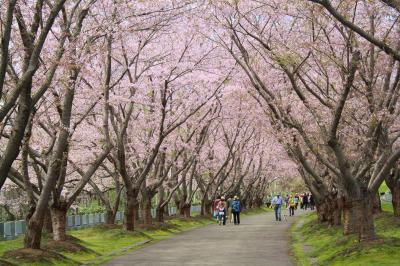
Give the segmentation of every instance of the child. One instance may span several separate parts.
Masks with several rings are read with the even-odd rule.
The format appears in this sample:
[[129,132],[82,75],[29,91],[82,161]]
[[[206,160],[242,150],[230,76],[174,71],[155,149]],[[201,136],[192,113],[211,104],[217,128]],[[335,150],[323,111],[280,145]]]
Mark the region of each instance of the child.
[[225,214],[226,216],[226,204],[224,196],[223,198],[222,196],[220,201],[219,201],[217,206],[218,216],[219,225],[223,224],[224,226],[226,223],[226,219]]

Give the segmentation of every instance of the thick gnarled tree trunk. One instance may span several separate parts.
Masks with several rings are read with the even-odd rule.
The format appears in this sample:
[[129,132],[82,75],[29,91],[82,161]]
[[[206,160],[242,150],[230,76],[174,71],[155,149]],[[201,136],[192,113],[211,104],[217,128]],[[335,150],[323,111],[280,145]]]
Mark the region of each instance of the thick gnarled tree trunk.
[[367,241],[376,238],[374,226],[373,215],[373,204],[372,204],[375,195],[372,195],[368,192],[362,192],[360,196],[349,199],[350,198],[345,199],[344,210],[344,235],[353,234],[358,234],[360,241]]
[[144,226],[151,226],[153,223],[153,221],[151,213],[151,206],[152,208],[151,201],[151,197],[146,193],[144,194],[142,194],[141,206],[141,210],[143,223]]
[[127,191],[126,195],[125,204],[124,219],[123,224],[123,228],[128,231],[132,231],[134,230],[135,222],[138,217],[135,216],[137,216],[137,212],[139,205],[136,194],[132,192]]
[[66,225],[67,209],[63,208],[52,207],[50,210],[51,214],[52,225],[53,231],[53,240],[56,241],[66,241],[66,231],[65,227]]
[[343,208],[342,203],[343,200],[336,197],[336,195],[331,195],[333,196],[329,197],[328,196],[323,199],[316,200],[316,209],[318,218],[318,222],[323,223],[327,223],[329,227],[334,226],[341,225],[341,221]]

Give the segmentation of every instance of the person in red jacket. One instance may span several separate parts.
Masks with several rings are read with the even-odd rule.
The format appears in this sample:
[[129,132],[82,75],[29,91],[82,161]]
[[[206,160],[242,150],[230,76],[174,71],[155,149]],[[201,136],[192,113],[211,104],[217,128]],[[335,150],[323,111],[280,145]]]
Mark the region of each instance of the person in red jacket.
[[213,210],[213,216],[215,219],[216,217],[218,222],[218,217],[217,207],[221,199],[221,196],[217,196],[217,197],[214,201],[212,206]]

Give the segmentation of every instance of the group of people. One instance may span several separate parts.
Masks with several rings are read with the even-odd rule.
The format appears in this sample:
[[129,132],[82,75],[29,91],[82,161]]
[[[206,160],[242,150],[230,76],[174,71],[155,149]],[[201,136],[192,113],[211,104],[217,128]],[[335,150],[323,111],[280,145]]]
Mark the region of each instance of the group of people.
[[[315,203],[312,194],[308,193],[299,194],[292,195],[287,194],[285,198],[282,198],[279,193],[272,198],[267,198],[266,206],[274,208],[275,215],[276,221],[281,221],[281,209],[283,204],[285,204],[285,208],[289,210],[289,216],[294,216],[294,212],[299,208],[306,210],[309,208],[313,211],[315,207]],[[228,217],[231,224],[233,220],[234,225],[240,225],[240,220],[241,204],[238,196],[230,197],[226,200],[224,196],[218,196],[213,203],[213,214],[217,221],[219,225],[226,225],[226,221]]]
[[[312,194],[308,193],[302,193],[304,194],[296,195],[294,197],[295,202],[297,202],[295,205],[295,209],[297,209],[299,204],[300,204],[300,208],[306,210],[309,208],[312,210],[314,210],[315,206],[315,202],[313,197]],[[289,196],[287,195],[286,197],[288,198]]]
[[234,196],[233,199],[229,197],[227,200],[224,196],[218,196],[213,205],[213,213],[215,218],[217,218],[217,221],[219,225],[226,225],[227,216],[229,219],[230,223],[234,222],[234,225],[238,225],[240,224],[240,220],[241,204],[239,199],[238,196]]
[[285,203],[285,207],[289,210],[289,216],[294,216],[294,211],[298,209],[299,205],[301,209],[307,210],[307,207],[314,211],[315,206],[315,202],[313,197],[312,194],[308,193],[304,193],[299,195],[298,194],[294,195],[289,195],[288,193],[284,199],[281,198],[280,194],[277,194],[274,198],[273,196],[272,200],[267,199],[267,206],[269,207],[273,207],[274,209],[276,221],[281,221],[281,208],[284,202]]

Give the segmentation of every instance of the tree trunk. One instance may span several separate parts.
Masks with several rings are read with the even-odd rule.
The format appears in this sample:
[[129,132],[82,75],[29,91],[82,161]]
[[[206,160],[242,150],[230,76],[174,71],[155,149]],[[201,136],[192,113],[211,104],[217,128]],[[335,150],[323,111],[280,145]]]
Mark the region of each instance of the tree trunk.
[[372,194],[368,193],[369,192],[364,192],[365,197],[362,197],[361,204],[360,216],[359,217],[360,225],[359,229],[360,229],[359,235],[360,241],[366,241],[376,239],[375,228],[374,229],[373,208],[372,203],[376,197],[376,193]]
[[366,241],[371,240],[376,238],[374,227],[373,218],[373,202],[375,195],[370,195],[370,193],[363,191],[360,196],[353,199],[345,199],[344,216],[344,233],[345,235],[358,233],[360,241]]
[[328,222],[328,214],[327,216],[328,208],[327,203],[326,201],[322,201],[320,202],[316,202],[316,210],[318,221],[318,223],[323,223]]
[[66,232],[65,228],[66,226],[66,222],[67,210],[64,208],[57,208],[53,207],[50,209],[51,215],[52,224],[53,232],[53,240],[56,241],[66,241]]
[[137,198],[135,194],[131,192],[130,193],[126,192],[125,206],[123,228],[128,231],[133,231],[134,229],[135,222],[138,217],[136,217],[137,215],[138,203]]
[[144,226],[150,226],[154,223],[152,222],[151,207],[151,199],[146,193],[142,195],[141,208],[142,217]]
[[373,214],[377,214],[382,212],[381,202],[379,193],[376,193],[374,197],[373,198]]
[[207,199],[203,199],[201,203],[201,215],[204,216],[212,216],[212,206],[213,202],[212,201]]
[[116,212],[116,211],[111,210],[107,210],[106,213],[106,223],[107,225],[111,225],[115,224]]
[[344,235],[355,234],[357,231],[356,225],[357,227],[358,212],[357,208],[353,205],[357,205],[355,200],[345,199],[344,204],[343,212],[343,216],[344,220],[343,221],[343,225]]
[[53,233],[52,222],[50,210],[50,208],[46,213],[44,221],[44,228],[47,233]]
[[395,217],[400,217],[400,183],[398,184],[397,184],[391,188],[392,198],[393,212]]
[[332,194],[323,196],[325,197],[319,198],[314,198],[315,202],[316,210],[318,218],[318,222],[321,223],[327,223],[329,227],[341,225],[341,221],[343,208],[343,199],[337,197],[336,193]]
[[166,217],[170,216],[168,204],[164,207],[164,214],[163,212],[164,217]]
[[182,198],[179,202],[178,200],[177,208],[178,206],[178,210],[177,211],[179,216],[181,217],[185,217],[185,206],[186,204],[184,200]]
[[260,208],[262,206],[263,202],[264,201],[260,198],[256,198],[254,204],[254,205],[256,208]]
[[186,218],[190,218],[191,216],[191,204],[187,204],[185,203],[182,208],[183,213],[183,217]]
[[157,222],[164,223],[164,208],[162,208],[159,206],[157,206],[156,211],[156,220]]
[[341,225],[342,211],[341,200],[337,199],[335,200],[333,200],[331,204],[331,217],[329,221],[329,225],[332,226],[336,226]]
[[24,243],[24,248],[40,249],[41,239],[42,230],[43,226],[43,219],[41,219],[36,216],[33,216],[28,220],[27,225],[27,230],[25,236]]

